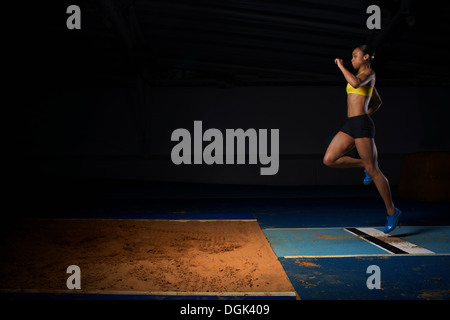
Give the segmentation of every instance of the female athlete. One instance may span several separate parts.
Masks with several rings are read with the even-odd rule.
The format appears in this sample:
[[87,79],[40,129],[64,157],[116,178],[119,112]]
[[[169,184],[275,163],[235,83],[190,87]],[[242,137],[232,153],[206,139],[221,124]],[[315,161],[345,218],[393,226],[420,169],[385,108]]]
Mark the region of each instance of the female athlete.
[[[378,157],[377,150],[374,139],[375,135],[375,127],[370,115],[377,111],[380,107],[382,103],[380,96],[375,87],[376,77],[375,72],[370,66],[374,58],[374,54],[366,44],[353,49],[351,63],[357,72],[356,76],[345,68],[344,64],[342,59],[335,59],[335,64],[338,66],[348,83],[347,86],[347,120],[342,128],[335,136],[328,147],[322,162],[329,167],[338,168],[350,168],[359,167],[365,169],[366,176],[364,180],[364,184],[368,184],[374,182],[385,204],[387,212],[387,217],[384,232],[388,233],[392,231],[396,228],[400,216],[402,212],[394,206],[388,181],[378,167]],[[360,155],[360,159],[355,158],[344,155],[355,147]]]

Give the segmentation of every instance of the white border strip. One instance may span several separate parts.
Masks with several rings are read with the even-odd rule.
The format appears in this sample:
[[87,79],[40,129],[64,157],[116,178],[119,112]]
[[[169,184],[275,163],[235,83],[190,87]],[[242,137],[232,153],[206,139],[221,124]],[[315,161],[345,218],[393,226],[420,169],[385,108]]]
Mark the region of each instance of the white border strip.
[[[258,220],[254,219],[208,219],[204,220],[196,219],[183,220],[179,219],[175,220],[176,219],[146,219],[145,221],[164,221],[183,222],[254,222]],[[129,220],[134,220],[132,219],[126,219]],[[145,220],[140,220],[143,221]]]
[[[286,230],[306,230],[325,229],[339,229],[354,228],[356,227],[347,226],[345,227],[315,227],[307,228],[309,227],[293,228],[264,228],[262,229],[263,231],[268,230],[266,231]],[[402,225],[401,227],[404,228],[450,228],[450,226],[406,226]],[[371,228],[384,228],[384,226],[374,226]],[[363,228],[357,227],[355,228],[359,229]]]
[[132,221],[143,222],[160,221],[183,222],[241,222],[254,222],[258,219],[143,219],[121,218],[37,218],[33,220],[42,221],[99,221]]
[[450,253],[434,254],[391,254],[388,253],[384,254],[365,254],[367,255],[361,254],[339,255],[310,255],[288,256],[283,256],[278,258],[293,259],[300,259],[304,258],[307,259],[312,258],[316,259],[321,258],[365,258],[388,257],[400,257],[423,256],[450,256]]
[[392,256],[392,254],[387,253],[385,254],[359,254],[339,255],[308,255],[288,256],[284,256],[282,257],[288,259],[307,258],[340,258],[359,257],[369,257],[367,258],[375,257],[379,257]]
[[273,296],[280,297],[284,296],[295,297],[297,293],[293,292],[175,292],[171,291],[167,292],[161,291],[129,291],[113,290],[109,291],[101,290],[53,290],[45,289],[41,290],[37,289],[0,289],[0,292],[5,293],[29,293],[64,294],[91,294],[114,295],[147,295],[178,296]]

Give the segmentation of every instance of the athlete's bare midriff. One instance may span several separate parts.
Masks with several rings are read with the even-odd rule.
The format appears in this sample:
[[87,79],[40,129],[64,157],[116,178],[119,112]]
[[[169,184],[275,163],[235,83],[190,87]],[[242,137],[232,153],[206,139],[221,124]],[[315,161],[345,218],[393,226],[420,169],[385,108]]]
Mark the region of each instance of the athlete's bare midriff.
[[363,114],[368,113],[368,107],[371,97],[364,96],[356,94],[348,94],[347,101],[348,108],[347,111],[347,116],[350,117],[358,116]]

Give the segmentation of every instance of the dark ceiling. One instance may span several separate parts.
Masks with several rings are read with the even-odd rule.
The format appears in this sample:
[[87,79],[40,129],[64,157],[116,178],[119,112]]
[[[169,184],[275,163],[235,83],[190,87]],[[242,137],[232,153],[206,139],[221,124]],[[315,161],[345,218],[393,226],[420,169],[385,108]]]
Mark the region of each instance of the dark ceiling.
[[[339,1],[325,0],[271,1],[211,0],[92,0],[64,2],[46,9],[44,28],[30,33],[26,52],[33,52],[30,67],[53,76],[55,82],[65,81],[74,85],[85,83],[125,85],[139,80],[154,86],[180,86],[217,85],[221,86],[268,85],[342,84],[343,79],[333,61],[336,56],[345,59],[348,67],[353,48],[365,42],[376,47],[377,55],[373,67],[377,73],[378,82],[387,85],[449,85],[449,37],[450,3],[443,2],[403,0],[377,1],[351,0]],[[68,30],[65,23],[68,16],[64,9],[70,4],[78,4],[81,9],[81,30]],[[377,4],[382,10],[381,30],[369,30],[366,26],[367,15],[366,8],[371,4]],[[67,77],[67,69],[73,76]]]

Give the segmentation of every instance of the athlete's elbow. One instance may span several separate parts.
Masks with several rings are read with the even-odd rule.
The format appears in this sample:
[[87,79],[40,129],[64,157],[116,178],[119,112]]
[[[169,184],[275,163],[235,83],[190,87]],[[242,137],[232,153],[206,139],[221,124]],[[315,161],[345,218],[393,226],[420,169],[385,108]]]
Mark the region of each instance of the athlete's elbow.
[[379,106],[381,106],[383,102],[380,95],[379,95],[378,91],[374,88],[374,93],[375,93],[373,97],[376,102]]
[[370,107],[369,114],[372,114],[379,110],[380,106],[381,108],[381,103],[379,104],[374,105],[371,109]]
[[357,81],[350,81],[349,83],[352,87],[356,89],[360,87],[361,86],[361,82]]
[[376,109],[380,108],[383,102],[382,102],[381,98],[377,95],[376,94],[373,98],[373,107]]

